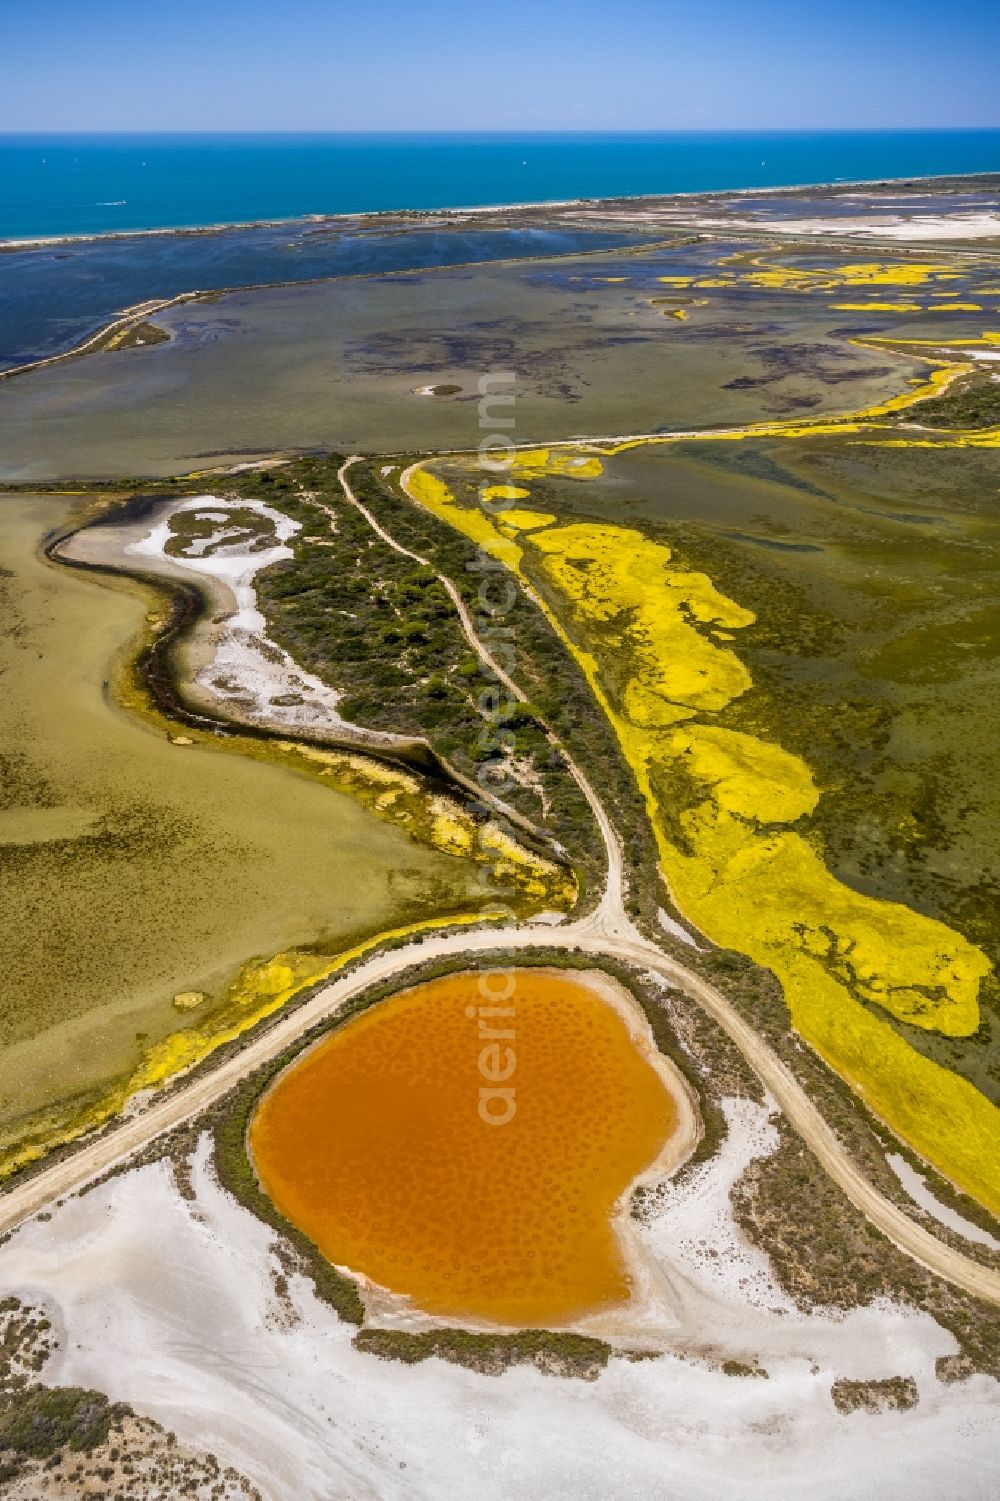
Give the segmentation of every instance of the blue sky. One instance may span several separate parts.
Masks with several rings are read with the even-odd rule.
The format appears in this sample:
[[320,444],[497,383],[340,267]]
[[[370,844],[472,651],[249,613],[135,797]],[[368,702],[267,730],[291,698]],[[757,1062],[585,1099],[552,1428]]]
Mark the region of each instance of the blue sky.
[[1000,125],[1000,6],[980,0],[838,0],[748,0],[741,4],[663,0],[371,0],[175,0],[156,5],[144,0],[0,0],[0,130],[703,129]]

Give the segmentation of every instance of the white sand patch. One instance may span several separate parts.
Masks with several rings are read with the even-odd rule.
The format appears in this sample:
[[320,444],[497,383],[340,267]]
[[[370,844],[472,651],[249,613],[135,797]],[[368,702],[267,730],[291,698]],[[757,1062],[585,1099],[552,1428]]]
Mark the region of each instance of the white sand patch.
[[[708,1363],[675,1355],[635,1364],[616,1360],[595,1383],[553,1378],[523,1367],[489,1378],[435,1360],[410,1368],[359,1354],[350,1345],[352,1330],[316,1299],[304,1279],[290,1278],[290,1310],[273,1289],[273,1233],[218,1189],[200,1148],[194,1167],[195,1204],[180,1197],[164,1164],[131,1171],[56,1209],[50,1222],[25,1225],[0,1251],[0,1288],[51,1304],[66,1331],[66,1345],[44,1373],[48,1381],[98,1386],[248,1474],[272,1501],[450,1501],[471,1496],[483,1501],[633,1501],[756,1501],[926,1501],[982,1501],[996,1493],[1000,1387],[983,1377],[945,1388],[933,1380],[933,1358],[954,1349],[954,1341],[927,1317],[874,1308],[838,1321],[769,1311],[782,1306],[757,1254],[735,1244],[720,1204],[747,1154],[773,1145],[765,1111],[744,1101],[726,1107],[735,1130],[716,1162],[695,1173],[648,1233],[706,1342],[731,1341],[734,1322],[757,1319],[756,1342],[771,1379],[727,1377]],[[898,1375],[914,1375],[922,1398],[912,1412],[840,1416],[828,1395],[833,1377]],[[701,1241],[739,1259],[729,1274],[708,1266]]]
[[271,469],[284,467],[290,460],[275,460],[272,456],[253,461],[243,461],[227,467],[223,472],[229,474],[236,474],[246,472],[262,471]]
[[659,908],[657,912],[658,921],[663,930],[680,941],[698,950],[699,946],[691,933],[663,909]]
[[904,241],[964,240],[1000,237],[1000,213],[992,211],[965,211],[952,214],[879,215],[840,217],[783,218],[779,219],[699,217],[696,221],[700,228],[752,229],[764,226],[793,235],[834,236],[840,238],[886,238]]
[[[950,346],[943,342],[939,347],[940,353],[958,361],[972,360],[990,362],[1000,362],[1000,349],[995,347],[987,349],[975,349],[964,345]],[[1000,379],[1000,373],[991,372],[991,379],[995,380]]]
[[873,224],[869,230],[863,220],[853,231],[857,234],[883,234],[895,239],[928,241],[939,240],[992,238],[1000,236],[1000,214],[993,212],[965,212],[952,215],[942,214],[915,215],[901,219],[887,226]]
[[980,1227],[945,1205],[929,1190],[923,1177],[900,1154],[888,1154],[885,1159],[910,1197],[940,1223],[960,1234],[967,1239],[1000,1251],[1000,1241],[986,1230]]
[[747,1099],[731,1098],[722,1102],[729,1134],[710,1161],[687,1170],[678,1186],[666,1185],[661,1189],[662,1203],[642,1235],[650,1250],[662,1265],[672,1265],[680,1275],[714,1299],[786,1315],[794,1313],[794,1306],[774,1282],[766,1255],[747,1244],[734,1219],[729,1198],[732,1187],[754,1159],[772,1155],[780,1141],[767,1109]]
[[[295,663],[294,659],[268,637],[265,618],[258,608],[253,582],[258,572],[294,555],[286,544],[302,524],[259,501],[245,498],[232,502],[207,494],[182,501],[169,515],[189,510],[217,525],[210,537],[193,540],[183,556],[164,551],[171,536],[170,516],[165,517],[144,537],[125,546],[125,555],[150,558],[225,585],[235,598],[236,609],[214,632],[214,650],[210,661],[196,674],[196,684],[252,722],[291,729],[349,728],[336,709],[341,694]],[[254,511],[274,527],[275,545],[252,552],[250,542],[226,524],[235,509]]]
[[776,1281],[765,1253],[749,1244],[734,1218],[729,1193],[752,1161],[773,1154],[780,1140],[770,1114],[772,1108],[739,1097],[722,1101],[728,1128],[726,1139],[711,1160],[686,1172],[677,1187],[665,1185],[659,1207],[640,1233],[647,1248],[662,1268],[679,1334],[692,1349],[711,1353],[717,1359],[756,1360],[777,1377],[788,1361],[816,1365],[834,1374],[865,1380],[905,1374],[933,1383],[935,1358],[953,1348],[951,1337],[929,1321],[887,1301],[845,1312],[801,1312]]

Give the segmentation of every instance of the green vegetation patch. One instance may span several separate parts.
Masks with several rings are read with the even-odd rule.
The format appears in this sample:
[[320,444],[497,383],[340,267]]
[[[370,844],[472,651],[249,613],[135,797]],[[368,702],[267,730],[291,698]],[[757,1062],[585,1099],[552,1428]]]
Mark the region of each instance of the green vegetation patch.
[[149,321],[129,325],[124,331],[114,333],[103,343],[99,343],[96,347],[111,350],[122,350],[140,347],[147,347],[169,341],[170,335],[167,330]]
[[506,689],[498,690],[505,709],[497,722],[494,680],[471,649],[454,606],[436,574],[445,574],[464,595],[475,618],[480,574],[472,570],[476,551],[433,517],[426,517],[383,485],[371,466],[353,466],[350,476],[353,489],[400,545],[428,560],[429,568],[401,556],[378,537],[361,513],[345,500],[336,477],[338,459],[299,460],[272,474],[248,477],[239,483],[244,493],[260,495],[302,524],[290,544],[296,557],[265,571],[257,580],[258,599],[273,638],[301,664],[344,694],[340,707],[345,718],[365,728],[425,737],[445,764],[473,781],[484,762],[501,762],[509,780],[495,791],[510,805],[565,845],[583,888],[592,888],[601,878],[605,853],[590,809],[563,758],[547,738],[546,723],[560,733],[579,730],[587,689],[538,609],[522,596],[503,624],[510,628],[488,644],[533,701],[509,707]]
[[353,1339],[354,1346],[365,1353],[411,1365],[434,1357],[490,1375],[498,1375],[516,1364],[529,1364],[546,1374],[594,1380],[607,1365],[613,1351],[604,1341],[592,1337],[542,1330],[526,1330],[504,1335],[481,1334],[455,1328],[441,1328],[414,1334],[394,1330],[362,1329]]
[[860,1381],[843,1378],[835,1380],[831,1388],[831,1396],[838,1411],[845,1414],[858,1411],[874,1415],[881,1412],[909,1410],[917,1405],[919,1398],[916,1382],[911,1377],[893,1377],[879,1380]]
[[26,1457],[47,1458],[68,1447],[71,1451],[91,1451],[105,1442],[113,1428],[119,1427],[131,1410],[124,1404],[111,1402],[101,1393],[80,1388],[51,1388],[38,1385],[19,1395],[15,1405],[0,1411],[0,1455],[7,1450]]
[[275,526],[270,517],[250,507],[220,510],[209,502],[201,507],[176,511],[170,517],[170,535],[164,546],[165,555],[179,557],[210,556],[217,546],[239,545],[250,553],[264,551],[277,545]]
[[[659,896],[655,846],[643,800],[606,717],[598,711],[584,674],[536,603],[522,591],[509,618],[511,629],[504,641],[512,655],[512,674],[545,724],[549,725],[597,789],[629,855],[628,911],[635,918],[644,917],[655,925]],[[473,615],[480,614],[478,594],[482,573],[469,567],[484,560],[464,537],[420,506],[398,495],[378,474],[374,463],[352,472],[354,485],[401,543],[428,558],[457,585]],[[549,823],[580,863],[577,869],[593,883],[603,878],[605,857],[592,814],[571,776],[548,779]]]
[[898,423],[914,423],[940,429],[982,430],[1000,426],[1000,381],[988,374],[973,373],[952,383],[944,394],[922,402],[916,407],[892,414],[892,420]]

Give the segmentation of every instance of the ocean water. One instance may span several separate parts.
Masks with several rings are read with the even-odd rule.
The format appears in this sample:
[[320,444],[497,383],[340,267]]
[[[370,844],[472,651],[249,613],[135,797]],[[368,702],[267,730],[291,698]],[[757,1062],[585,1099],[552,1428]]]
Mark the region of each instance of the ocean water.
[[765,187],[1000,170],[1000,131],[939,130],[935,131],[608,134],[0,136],[0,240],[224,224],[344,212],[472,206],[591,197]]

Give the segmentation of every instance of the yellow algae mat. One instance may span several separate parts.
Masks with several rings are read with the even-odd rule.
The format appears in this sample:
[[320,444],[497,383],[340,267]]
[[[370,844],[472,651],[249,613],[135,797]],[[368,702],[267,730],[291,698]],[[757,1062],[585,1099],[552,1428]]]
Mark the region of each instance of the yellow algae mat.
[[[683,914],[716,943],[741,951],[779,976],[795,1028],[894,1130],[942,1173],[995,1211],[1000,1209],[1000,1112],[973,1084],[921,1053],[893,1028],[888,1018],[949,1037],[966,1038],[980,1027],[979,988],[991,965],[981,950],[946,925],[901,904],[856,892],[832,875],[814,845],[792,826],[813,809],[819,795],[807,763],[775,743],[711,723],[712,717],[752,687],[750,672],[730,644],[756,617],[717,590],[707,575],[677,566],[669,546],[628,527],[600,523],[552,524],[548,510],[532,513],[525,498],[495,519],[459,502],[438,473],[414,471],[408,487],[413,497],[463,532],[535,586],[555,627],[585,672],[646,800],[670,892]],[[570,452],[516,454],[512,475],[574,474]],[[589,456],[588,477],[601,462]],[[686,794],[677,806],[678,777]]]

